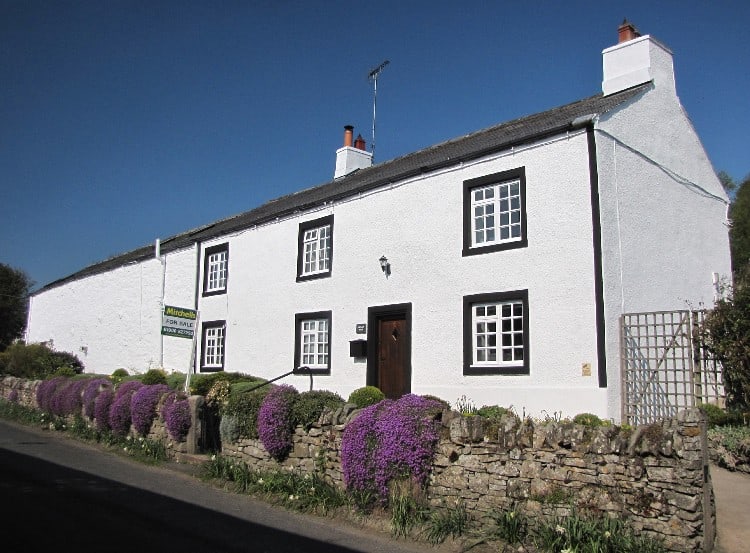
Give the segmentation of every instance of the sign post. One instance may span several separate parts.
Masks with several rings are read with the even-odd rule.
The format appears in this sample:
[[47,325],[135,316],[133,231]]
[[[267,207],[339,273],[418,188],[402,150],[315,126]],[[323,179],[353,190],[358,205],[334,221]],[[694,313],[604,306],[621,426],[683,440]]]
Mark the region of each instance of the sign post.
[[187,369],[184,390],[187,394],[189,391],[189,387],[191,371],[193,367],[196,353],[196,349],[197,327],[199,319],[199,314],[197,310],[165,305],[162,317],[162,335],[190,339],[192,340],[190,363]]

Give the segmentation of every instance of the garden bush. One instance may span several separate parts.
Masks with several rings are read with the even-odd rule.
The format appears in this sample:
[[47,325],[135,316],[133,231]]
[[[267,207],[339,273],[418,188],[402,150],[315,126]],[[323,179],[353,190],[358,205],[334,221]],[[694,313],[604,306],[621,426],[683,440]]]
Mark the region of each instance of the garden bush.
[[265,448],[273,458],[280,461],[285,459],[292,447],[293,424],[292,413],[293,406],[299,394],[295,388],[290,385],[274,386],[266,395],[258,413],[258,429],[259,437]]
[[592,427],[599,427],[605,425],[601,418],[594,414],[588,413],[581,413],[574,416],[573,423],[585,426]]
[[[220,421],[220,434],[223,440],[234,442],[244,438],[255,439],[259,438],[258,431],[258,413],[265,397],[271,388],[267,386],[255,389],[248,389],[247,383],[237,383],[232,385],[230,395]],[[252,387],[257,387],[257,383],[252,383]]]
[[354,404],[359,408],[364,408],[376,404],[385,399],[385,395],[381,390],[374,386],[366,386],[354,390],[350,395],[347,402]]
[[167,379],[165,371],[162,369],[150,369],[141,377],[141,381],[144,385],[167,384]]
[[73,374],[79,374],[83,372],[84,367],[82,362],[75,355],[65,352],[58,352],[42,344],[26,344],[22,342],[15,342],[7,347],[0,355],[0,373],[27,379],[44,379],[52,376],[62,367],[68,367]]
[[301,425],[307,430],[320,419],[321,415],[325,408],[334,409],[343,405],[344,401],[341,396],[333,392],[322,390],[313,390],[300,393],[293,405],[292,410],[292,426]]
[[384,504],[388,502],[390,482],[395,479],[412,479],[420,488],[426,484],[439,436],[440,424],[436,416],[444,409],[441,402],[408,393],[397,400],[385,400],[365,408],[347,425],[342,436],[341,459],[345,485],[347,489],[359,494],[371,494]]
[[63,377],[55,377],[42,381],[37,389],[36,394],[37,404],[40,410],[49,414],[52,414],[52,402],[55,397],[57,388],[62,386],[68,381]]
[[212,373],[196,374],[191,376],[190,387],[190,395],[200,395],[205,397],[215,382],[222,380],[232,383],[248,379],[255,379],[253,377],[235,372],[216,372]]

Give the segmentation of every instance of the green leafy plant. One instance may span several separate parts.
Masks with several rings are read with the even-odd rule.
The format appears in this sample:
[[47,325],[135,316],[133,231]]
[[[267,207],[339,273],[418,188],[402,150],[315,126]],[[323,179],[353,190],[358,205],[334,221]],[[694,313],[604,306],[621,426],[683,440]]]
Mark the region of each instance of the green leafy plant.
[[425,525],[425,535],[428,541],[433,544],[438,544],[444,542],[448,537],[457,538],[463,535],[467,530],[470,523],[470,517],[462,500],[456,500],[453,506],[446,507],[431,511]]
[[254,390],[240,388],[239,384],[234,384],[232,388],[220,422],[220,433],[222,438],[232,442],[245,438],[255,439],[259,438],[257,422],[258,413],[265,397],[270,389],[268,385]]
[[43,344],[26,344],[22,342],[13,342],[0,355],[0,373],[27,379],[43,379],[51,377],[62,367],[67,367],[65,376],[71,376],[82,373],[84,368],[82,363],[75,355],[65,352],[58,352]]
[[344,401],[341,396],[333,392],[322,390],[313,390],[300,393],[297,398],[292,407],[292,421],[293,425],[300,425],[307,430],[320,419],[321,415],[326,408],[330,409],[334,409],[343,405]]
[[492,534],[512,545],[522,543],[526,537],[528,530],[528,520],[517,508],[514,503],[511,509],[502,511],[493,511],[489,515],[494,524],[494,528],[491,530]]
[[129,377],[129,374],[127,370],[123,368],[119,368],[114,370],[110,377],[113,383],[116,385],[120,383],[125,379]]
[[604,425],[604,422],[597,415],[589,413],[581,413],[573,416],[573,423],[581,425],[591,427],[599,427]]
[[750,341],[746,340],[750,333],[750,265],[744,267],[735,274],[733,286],[728,297],[719,299],[711,310],[707,313],[701,329],[707,348],[722,365],[724,382],[728,406],[740,411],[750,410]]
[[359,408],[364,408],[376,404],[385,399],[384,393],[375,386],[365,386],[352,391],[348,399],[348,403],[355,404]]
[[638,535],[621,520],[607,516],[585,517],[573,510],[569,516],[543,520],[534,533],[534,544],[544,551],[557,552],[596,553],[666,553],[664,546],[658,541],[648,536]]
[[165,371],[162,369],[149,369],[141,378],[141,382],[146,385],[163,384],[167,385],[167,377]]
[[428,512],[425,499],[421,485],[410,478],[393,479],[389,485],[390,495],[388,503],[391,511],[391,530],[394,536],[408,536],[413,528],[425,522]]

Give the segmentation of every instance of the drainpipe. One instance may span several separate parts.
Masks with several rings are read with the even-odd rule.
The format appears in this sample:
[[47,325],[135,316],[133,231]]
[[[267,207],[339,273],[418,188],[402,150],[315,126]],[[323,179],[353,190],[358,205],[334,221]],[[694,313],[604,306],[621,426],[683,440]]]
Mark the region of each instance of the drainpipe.
[[[166,259],[161,256],[160,239],[156,238],[155,241],[155,257],[159,262],[161,266],[161,284],[158,319],[160,327],[161,327],[162,318],[164,310],[165,281],[166,271]],[[164,336],[160,330],[159,334],[160,338],[159,353],[159,368],[164,368]]]

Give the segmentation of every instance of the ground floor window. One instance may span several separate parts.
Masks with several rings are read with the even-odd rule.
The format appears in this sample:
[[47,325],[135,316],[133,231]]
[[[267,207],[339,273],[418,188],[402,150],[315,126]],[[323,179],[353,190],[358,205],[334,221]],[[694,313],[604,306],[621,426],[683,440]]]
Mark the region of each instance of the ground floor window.
[[528,314],[528,290],[479,294],[464,297],[464,374],[529,374]]
[[305,366],[316,372],[330,373],[331,310],[311,313],[302,313],[295,315],[295,368]]
[[208,321],[202,324],[203,331],[202,336],[202,353],[201,372],[214,372],[224,370],[225,348],[225,321]]

